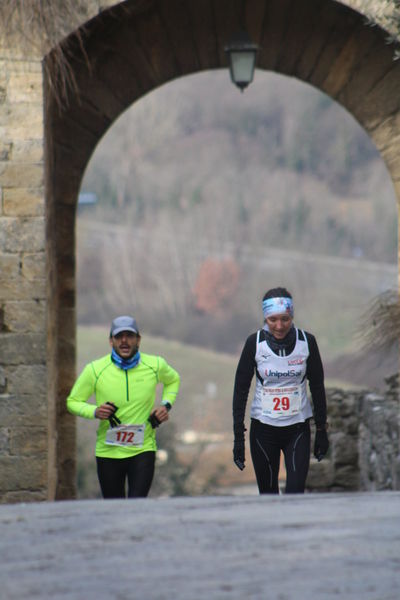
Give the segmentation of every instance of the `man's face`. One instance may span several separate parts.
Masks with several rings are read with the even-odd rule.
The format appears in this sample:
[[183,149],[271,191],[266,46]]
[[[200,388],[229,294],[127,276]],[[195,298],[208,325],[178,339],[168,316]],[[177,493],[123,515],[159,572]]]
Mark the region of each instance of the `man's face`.
[[132,357],[138,351],[140,344],[140,335],[134,333],[129,331],[123,331],[110,338],[110,345],[117,353],[121,358],[128,359]]

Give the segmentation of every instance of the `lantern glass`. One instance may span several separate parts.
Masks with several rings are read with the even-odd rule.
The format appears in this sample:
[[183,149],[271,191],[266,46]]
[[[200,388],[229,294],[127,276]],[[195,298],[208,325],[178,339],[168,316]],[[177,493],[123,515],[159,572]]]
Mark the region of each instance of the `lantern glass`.
[[254,74],[256,52],[251,50],[243,51],[230,50],[230,65],[231,79],[238,87],[242,88],[247,87],[248,84],[252,82]]

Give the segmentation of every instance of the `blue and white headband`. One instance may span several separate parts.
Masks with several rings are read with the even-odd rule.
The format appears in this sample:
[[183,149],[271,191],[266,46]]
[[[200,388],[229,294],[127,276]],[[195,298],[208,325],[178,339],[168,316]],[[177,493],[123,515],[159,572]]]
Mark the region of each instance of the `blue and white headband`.
[[293,317],[294,313],[293,299],[286,297],[277,297],[273,298],[268,298],[263,301],[262,305],[264,318],[274,315],[286,313]]

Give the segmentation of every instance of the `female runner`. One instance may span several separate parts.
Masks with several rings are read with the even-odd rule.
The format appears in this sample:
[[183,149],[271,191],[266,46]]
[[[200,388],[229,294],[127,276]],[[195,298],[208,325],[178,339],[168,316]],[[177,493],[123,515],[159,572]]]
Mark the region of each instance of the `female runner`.
[[[294,310],[292,296],[285,288],[278,287],[268,291],[263,298],[264,327],[247,338],[236,371],[233,400],[234,462],[241,471],[245,466],[245,433],[244,419],[249,390],[254,373],[257,379],[251,409],[250,449],[260,494],[279,493],[278,480],[281,449],[284,454],[286,470],[286,493],[304,493],[310,458],[310,420],[314,416],[316,428],[314,455],[320,461],[329,449],[326,417],[327,413],[323,366],[315,337],[311,334],[295,327],[293,323]],[[307,394],[307,379],[310,387],[313,409]]]

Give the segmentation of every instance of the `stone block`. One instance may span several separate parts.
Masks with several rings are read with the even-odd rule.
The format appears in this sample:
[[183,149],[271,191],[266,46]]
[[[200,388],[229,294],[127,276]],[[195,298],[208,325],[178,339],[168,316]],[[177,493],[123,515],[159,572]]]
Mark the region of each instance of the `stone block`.
[[1,365],[0,368],[0,394],[2,394],[6,392],[8,382],[7,377],[7,375],[5,370]]
[[26,426],[43,427],[45,422],[47,422],[47,411],[46,396],[37,394],[31,395],[24,395],[0,394],[0,422],[3,427],[22,427]]
[[393,487],[392,489],[396,490],[400,490],[400,451],[395,458],[394,463],[392,466],[392,473]]
[[9,455],[9,429],[4,427],[0,427],[0,455]]
[[0,60],[0,66],[7,74],[7,82],[11,73],[19,73],[42,72],[42,60],[43,59],[39,58],[35,60],[30,58],[29,60],[24,60],[19,57],[15,61],[15,52],[7,52],[7,48],[2,48],[2,60]]
[[64,343],[70,345],[70,344],[75,345],[76,319],[75,310],[68,308],[63,308],[59,313],[60,317],[59,332],[60,339],[61,337]]
[[358,449],[357,438],[341,433],[336,433],[330,436],[331,444],[331,448],[330,450],[332,459],[335,466],[342,465],[347,465],[358,466]]
[[334,471],[332,462],[328,459],[325,459],[320,462],[313,458],[310,460],[310,466],[306,484],[307,490],[327,490],[331,488],[334,483]]
[[2,334],[0,338],[0,360],[3,366],[10,365],[17,365],[24,364],[28,365],[45,364],[46,358],[46,332],[40,334],[36,333],[26,333],[22,334],[6,333]]
[[36,217],[44,215],[44,192],[42,188],[37,189],[25,188],[3,188],[3,214],[6,216],[16,217],[21,216],[31,216]]
[[29,188],[41,188],[44,184],[44,167],[42,164],[26,163],[18,163],[3,161],[0,164],[0,183],[2,187]]
[[2,301],[11,300],[28,300],[33,298],[46,299],[46,279],[35,279],[30,281],[20,276],[13,279],[0,279],[0,292]]
[[44,453],[41,458],[37,457],[33,462],[29,457],[8,457],[0,456],[0,492],[17,491],[27,489],[34,491],[45,487],[47,482],[47,457]]
[[[331,66],[329,70],[326,78],[322,85],[322,89],[333,98],[342,90],[351,78],[352,73],[356,67],[359,59],[360,42],[368,43],[368,39],[370,35],[368,30],[365,27],[366,33],[362,29],[358,36],[350,36],[346,43],[343,46],[341,50]],[[360,38],[364,33],[365,39]]]
[[18,277],[20,269],[20,259],[19,255],[15,254],[10,254],[0,253],[0,267],[1,279],[13,279]]
[[22,273],[23,277],[29,280],[42,279],[46,278],[46,256],[44,250],[43,252],[32,254],[24,254],[22,260]]
[[399,126],[400,118],[400,114],[395,114],[384,121],[377,129],[372,132],[371,136],[377,147],[384,157],[386,155],[390,156],[398,148],[400,141]]
[[355,397],[352,393],[347,393],[343,390],[332,390],[328,389],[327,392],[328,418],[331,423],[335,420],[343,421],[343,417],[347,417],[353,415],[357,418],[357,402]]
[[40,491],[32,491],[28,490],[16,491],[7,492],[0,494],[0,504],[28,503],[31,502],[42,502],[47,500],[47,491],[48,490],[44,489]]
[[65,448],[74,448],[76,443],[76,416],[69,413],[66,410],[65,400],[64,399],[60,406],[61,410],[61,418],[59,421],[58,429],[57,434],[58,432],[59,439],[62,439],[65,445],[64,452],[64,458],[68,458],[68,452],[65,452]]
[[15,72],[10,74],[7,89],[7,99],[11,104],[20,103],[42,102],[43,94],[42,87],[43,89],[43,77],[41,72]]
[[44,135],[43,126],[43,106],[41,102],[34,104],[28,104],[24,103],[18,104],[14,104],[12,107],[8,106],[6,110],[0,112],[0,125],[1,139],[14,141],[18,140],[35,139],[42,140]]
[[360,489],[360,480],[358,468],[348,465],[344,465],[335,470],[334,483],[335,486],[339,486],[347,490],[356,490]]
[[10,160],[13,144],[9,141],[1,140],[0,143],[0,161],[6,161]]
[[8,385],[7,389],[9,394],[27,395],[46,398],[45,397],[47,390],[46,382],[47,374],[47,368],[43,365],[34,365],[30,366],[22,365],[15,367],[8,367],[5,371]]
[[8,217],[0,219],[0,249],[4,252],[37,252],[44,251],[45,247],[45,217],[17,218]]
[[[392,182],[397,199],[398,198],[400,198],[400,179],[398,180],[392,180]],[[400,264],[400,250],[399,248],[398,258]]]
[[45,332],[45,301],[36,300],[38,301],[23,301],[5,302],[3,306],[3,324],[8,332],[12,333],[13,332],[19,333],[26,332]]
[[10,160],[17,163],[19,162],[28,163],[43,163],[44,159],[44,148],[43,141],[41,138],[35,139],[13,140],[12,149],[10,156]]
[[353,417],[355,418],[349,419],[347,420],[345,426],[346,424],[345,430],[347,435],[353,436],[357,436],[358,435],[359,423],[359,418]]
[[10,455],[21,457],[24,456],[29,456],[46,455],[47,449],[47,428],[41,427],[30,426],[28,427],[19,427],[10,429],[9,440],[9,447]]

